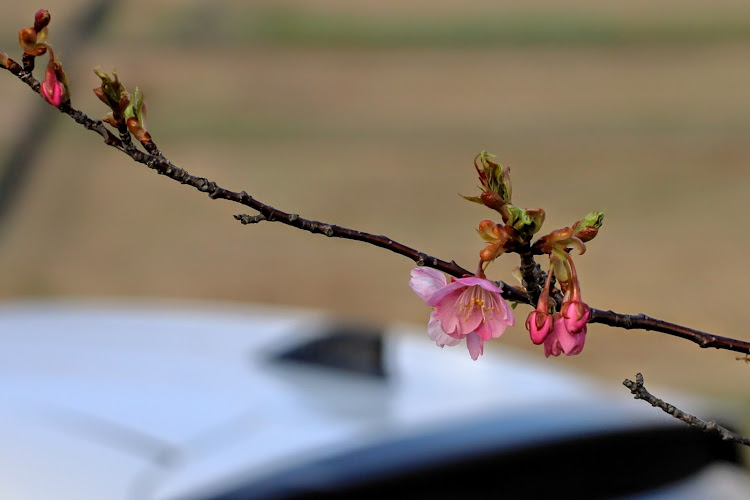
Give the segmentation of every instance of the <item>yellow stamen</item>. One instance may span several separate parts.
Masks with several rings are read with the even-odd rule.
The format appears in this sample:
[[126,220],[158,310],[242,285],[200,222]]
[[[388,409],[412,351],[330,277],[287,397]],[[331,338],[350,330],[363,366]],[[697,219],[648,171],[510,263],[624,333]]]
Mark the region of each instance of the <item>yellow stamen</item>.
[[476,307],[482,315],[482,323],[494,320],[494,310],[492,296],[488,291],[484,290],[481,286],[476,285],[467,288],[461,295],[456,303],[455,308],[458,316],[466,322],[473,316]]

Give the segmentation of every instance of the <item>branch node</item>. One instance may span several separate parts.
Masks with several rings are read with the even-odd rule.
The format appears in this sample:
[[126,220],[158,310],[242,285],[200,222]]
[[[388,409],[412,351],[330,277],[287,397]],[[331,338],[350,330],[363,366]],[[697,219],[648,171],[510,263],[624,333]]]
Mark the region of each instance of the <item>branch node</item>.
[[248,214],[236,214],[232,217],[241,222],[242,225],[255,224],[267,220],[266,216],[262,214],[257,214],[259,215],[252,216]]

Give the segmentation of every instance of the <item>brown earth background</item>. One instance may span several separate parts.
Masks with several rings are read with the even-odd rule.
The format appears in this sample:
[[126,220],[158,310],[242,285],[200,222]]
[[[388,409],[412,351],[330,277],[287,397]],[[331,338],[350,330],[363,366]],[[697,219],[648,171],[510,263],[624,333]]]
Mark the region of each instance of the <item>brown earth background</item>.
[[[126,86],[145,90],[149,109],[149,128],[159,146],[175,164],[290,212],[387,236],[439,257],[472,267],[482,246],[474,227],[492,213],[457,196],[476,192],[472,157],[487,149],[513,168],[514,202],[547,210],[547,230],[573,223],[591,210],[606,208],[605,226],[578,262],[585,299],[598,308],[646,314],[720,334],[749,339],[747,289],[749,239],[745,221],[750,205],[750,9],[748,1],[592,1],[463,2],[443,0],[353,2],[345,0],[222,2],[132,0],[117,7],[98,36],[74,53],[60,48],[60,57],[72,82],[72,103],[96,118],[106,111],[90,90],[99,84],[92,67],[115,68]],[[362,244],[307,234],[279,224],[239,225],[231,216],[242,208],[206,197],[155,174],[102,144],[102,140],[49,108],[55,131],[40,149],[27,183],[0,229],[0,298],[9,299],[44,297],[154,297],[224,300],[321,308],[353,319],[426,323],[428,311],[407,285],[411,261]],[[669,386],[750,405],[750,366],[726,351],[702,350],[688,342],[657,333],[616,330],[592,324],[583,355],[547,362],[596,375],[617,389],[622,379],[642,370],[651,385]],[[44,102],[6,72],[0,75],[0,153],[6,155]],[[31,24],[34,8],[10,1],[0,17],[0,49],[18,58],[17,29]],[[51,41],[63,36],[87,2],[49,0]],[[522,326],[528,307],[518,308],[519,324],[491,348],[517,348],[543,357]],[[509,281],[517,260],[506,258],[490,267],[490,277]]]

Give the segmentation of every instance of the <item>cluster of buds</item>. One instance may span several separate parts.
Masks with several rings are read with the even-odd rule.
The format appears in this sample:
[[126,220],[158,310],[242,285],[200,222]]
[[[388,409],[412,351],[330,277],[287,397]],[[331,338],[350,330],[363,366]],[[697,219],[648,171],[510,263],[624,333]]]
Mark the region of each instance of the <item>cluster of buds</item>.
[[487,219],[480,222],[478,233],[487,244],[480,254],[480,260],[484,269],[494,260],[504,253],[508,253],[528,243],[531,239],[541,228],[545,219],[545,212],[541,209],[524,209],[512,204],[512,187],[510,179],[510,168],[502,166],[494,160],[495,156],[486,152],[482,152],[474,158],[474,165],[479,178],[481,192],[480,196],[462,196],[467,200],[483,205],[494,210],[500,214],[502,219],[501,223]]
[[51,17],[47,10],[42,9],[36,12],[33,26],[21,29],[19,33],[19,43],[24,53],[24,59],[30,72],[33,67],[33,58],[49,52],[49,61],[46,68],[45,77],[40,86],[40,92],[43,98],[57,108],[69,101],[69,81],[62,68],[61,64],[56,58],[51,46],[47,43],[48,29]]
[[[583,350],[590,311],[588,305],[581,300],[580,286],[573,261],[566,252],[566,258],[561,264],[556,256],[551,257],[553,264],[550,268],[544,288],[539,298],[536,309],[529,314],[526,321],[526,327],[534,344],[544,344],[545,356],[559,356],[560,354],[573,355],[579,354]],[[550,287],[553,274],[560,280],[559,273],[554,269],[565,269],[567,281],[560,281],[561,286],[566,290],[560,312],[554,311],[554,301],[550,301]]]
[[[585,243],[596,236],[603,221],[603,212],[592,212],[572,226],[556,230],[538,240],[534,245],[537,250],[550,256],[550,267],[545,285],[539,297],[536,309],[529,314],[526,321],[526,327],[530,334],[532,342],[536,344],[544,344],[546,356],[572,355],[579,354],[584,346],[587,323],[590,316],[590,310],[587,304],[582,301],[579,281],[575,266],[569,251],[576,248],[581,255],[586,251]],[[554,310],[554,301],[550,300],[551,284],[553,275],[557,280],[563,293],[563,300],[559,313]]]
[[140,142],[145,145],[152,145],[152,140],[146,126],[146,107],[143,94],[137,86],[132,98],[119,80],[118,76],[114,70],[111,77],[95,67],[94,72],[102,81],[101,86],[92,90],[96,96],[112,110],[102,120],[121,131],[127,130]]

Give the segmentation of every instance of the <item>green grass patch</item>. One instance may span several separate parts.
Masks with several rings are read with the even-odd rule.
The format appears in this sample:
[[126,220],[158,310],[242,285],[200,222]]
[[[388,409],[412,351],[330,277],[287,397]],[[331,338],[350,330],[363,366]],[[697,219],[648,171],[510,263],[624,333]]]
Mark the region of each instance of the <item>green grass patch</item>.
[[382,48],[399,47],[469,47],[502,46],[600,46],[650,44],[680,44],[750,40],[750,16],[698,13],[659,18],[623,18],[576,14],[542,13],[492,17],[469,15],[465,17],[413,19],[385,18],[370,18],[348,15],[325,15],[278,9],[250,9],[225,15],[220,12],[207,19],[204,12],[199,13],[189,10],[171,13],[169,22],[151,19],[159,29],[150,30],[149,37],[165,42],[191,42],[243,45]]

